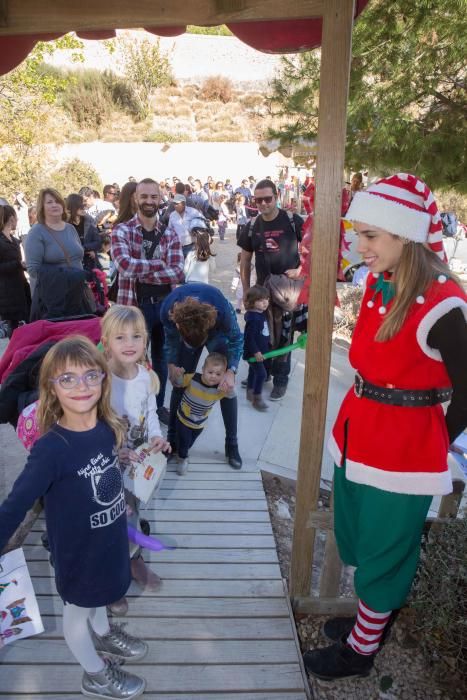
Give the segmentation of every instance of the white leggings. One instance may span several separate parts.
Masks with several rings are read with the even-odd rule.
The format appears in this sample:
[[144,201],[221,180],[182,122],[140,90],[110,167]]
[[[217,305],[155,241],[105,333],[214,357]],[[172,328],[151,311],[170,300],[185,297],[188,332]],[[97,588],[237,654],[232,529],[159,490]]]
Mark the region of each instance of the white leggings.
[[63,613],[63,627],[64,637],[71,652],[79,663],[87,673],[99,673],[104,667],[104,663],[101,657],[96,652],[88,626],[88,620],[94,631],[100,636],[104,635],[110,630],[106,607],[90,608],[79,607],[73,604],[65,603]]

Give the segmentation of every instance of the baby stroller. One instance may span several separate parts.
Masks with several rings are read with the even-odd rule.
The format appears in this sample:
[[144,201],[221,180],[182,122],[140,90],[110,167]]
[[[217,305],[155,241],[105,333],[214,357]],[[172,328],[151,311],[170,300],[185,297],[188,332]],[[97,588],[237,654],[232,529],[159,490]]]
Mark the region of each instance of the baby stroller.
[[59,340],[70,335],[79,334],[84,335],[97,345],[101,335],[100,319],[94,316],[51,320],[41,320],[19,327],[14,330],[8,345],[0,361],[0,423],[10,423],[15,429],[20,414],[25,407],[37,400],[38,396],[38,380],[41,363],[48,349]]

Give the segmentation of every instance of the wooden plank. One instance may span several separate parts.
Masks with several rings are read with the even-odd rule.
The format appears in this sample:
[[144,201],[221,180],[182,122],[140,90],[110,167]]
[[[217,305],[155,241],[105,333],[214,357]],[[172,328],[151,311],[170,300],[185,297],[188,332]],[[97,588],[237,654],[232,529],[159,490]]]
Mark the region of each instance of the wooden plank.
[[295,614],[337,615],[352,615],[356,614],[358,606],[358,600],[355,598],[346,598],[342,597],[334,598],[302,597],[295,597],[293,600],[293,609]]
[[[160,588],[156,591],[147,591],[134,582],[132,582],[126,596],[129,600],[131,606],[134,597],[157,597],[155,598],[180,596],[185,598],[192,597],[204,597],[221,598],[225,597],[240,598],[244,597],[279,598],[283,596],[282,583],[279,579],[259,581],[245,580],[212,580],[163,579]],[[37,595],[56,595],[55,580],[50,577],[36,577],[34,579],[34,589]],[[160,568],[156,567],[158,572]]]
[[190,465],[188,473],[181,477],[176,474],[175,468],[172,470],[168,468],[163,482],[164,484],[182,480],[186,484],[201,482],[215,483],[219,481],[237,484],[246,483],[262,483],[258,470],[252,471],[242,471],[233,472],[230,468],[230,471],[213,472],[213,471],[206,472],[192,469]]
[[[206,693],[182,693],[156,694],[144,692],[144,700],[306,700],[306,695],[302,692],[285,692],[282,690],[276,691],[272,689],[265,693],[260,692],[248,693],[211,693],[207,699]],[[23,694],[17,697],[18,700],[82,700],[83,696],[80,692],[61,694],[59,699],[56,694]],[[0,691],[0,698],[6,698],[7,696]],[[8,700],[12,700],[12,698],[8,696]]]
[[[178,548],[201,548],[205,549],[236,548],[275,549],[275,541],[272,533],[269,535],[222,535],[214,533],[209,535],[195,534],[180,534],[172,537],[167,535],[161,540],[167,545],[174,546]],[[36,532],[30,532],[22,545],[41,545],[40,537],[42,533]]]
[[113,0],[112,4],[91,0],[82,0],[75,5],[67,0],[43,0],[39,3],[35,0],[9,0],[4,26],[0,26],[0,34],[23,34],[55,32],[63,33],[73,30],[94,30],[116,28],[178,26],[188,24],[209,25],[256,20],[286,19],[309,17],[318,17],[322,14],[323,0],[296,0],[286,3],[280,0],[199,0],[185,4],[182,9],[165,0],[140,0],[136,3],[129,3],[125,0]]
[[[205,641],[197,640],[186,641],[182,640],[152,640],[148,642],[149,651],[144,660],[144,664],[216,664],[247,663],[251,664],[262,663],[297,663],[297,654],[294,640],[283,640],[263,641],[259,645],[257,640],[232,641],[228,640]],[[46,639],[38,637],[19,641],[12,644],[2,656],[2,664],[19,663],[40,664],[53,662],[55,664],[72,664],[76,661],[62,639]]]
[[165,500],[168,498],[183,499],[191,501],[198,500],[217,500],[227,502],[231,500],[241,499],[246,503],[260,500],[263,496],[263,490],[253,489],[235,489],[231,488],[223,489],[207,489],[195,490],[190,487],[178,486],[173,488],[166,488],[163,486],[159,491],[157,500],[155,502],[157,508],[157,503],[161,500]]
[[[157,536],[176,536],[181,534],[204,535],[202,534],[230,535],[234,537],[238,535],[268,535],[272,533],[271,526],[268,522],[188,522],[185,521],[179,522],[156,521],[148,519],[151,525],[151,533]],[[45,529],[45,521],[39,521],[34,524],[31,532],[42,534]]]
[[[151,665],[140,664],[132,666],[133,670],[146,679],[148,692],[175,692],[209,693],[225,691],[263,691],[274,690],[277,694],[281,691],[303,691],[303,684],[299,664],[230,664],[208,665],[204,664],[194,665]],[[20,693],[46,693],[52,688],[61,698],[63,693],[73,692],[80,687],[82,671],[78,665],[29,665],[25,674],[23,664],[7,664],[2,679],[2,692],[7,694]]]
[[224,500],[206,499],[202,500],[184,499],[177,498],[162,500],[158,499],[153,502],[156,512],[165,508],[172,510],[195,510],[234,511],[238,513],[242,511],[267,511],[267,506],[265,499],[249,500],[244,499],[238,500],[232,500],[228,499]]
[[233,492],[241,492],[240,497],[246,492],[254,494],[254,498],[258,498],[262,496],[264,492],[262,482],[250,480],[237,482],[226,480],[208,481],[204,480],[193,479],[189,481],[184,478],[180,477],[177,479],[164,479],[161,489],[159,493],[166,491],[166,492],[178,494],[179,491],[204,491],[207,493],[213,491],[222,491],[224,495]]
[[[147,619],[140,617],[133,617],[130,610],[124,621],[128,623],[128,632],[147,640],[255,640],[259,641],[293,639],[292,624],[289,618],[282,617],[276,618],[242,618],[238,619],[230,618],[178,618],[174,617],[162,618],[153,618],[149,626]],[[38,638],[63,638],[62,617],[44,616],[43,621],[45,632]]]
[[[198,564],[194,563],[160,562],[155,562],[151,565],[163,579],[212,580],[253,579],[258,580],[280,578],[280,570],[278,562],[265,564],[245,563],[225,563],[221,565],[213,563],[204,563]],[[32,560],[28,557],[28,566],[31,576],[55,576],[52,568],[47,560]]]
[[350,66],[354,0],[328,0],[324,5],[320,82],[315,208],[313,228],[313,250],[309,296],[309,327],[314,330],[307,339],[300,448],[296,490],[297,498],[291,561],[290,588],[292,598],[308,595],[310,590],[315,530],[306,526],[310,512],[317,510],[320,482],[330,368],[333,314],[336,291],[336,263],[338,255],[346,128],[346,114]]
[[[162,598],[148,597],[144,598],[140,597],[132,600],[131,613],[134,617],[208,617],[226,618],[257,617],[289,617],[285,598],[244,598],[240,599],[232,598],[178,598],[172,597]],[[60,615],[64,605],[57,594],[56,596],[37,596],[39,607],[42,615]]]
[[[223,459],[221,463],[220,461],[214,462],[203,461],[197,462],[190,462],[190,468],[187,475],[198,474],[222,474],[227,475],[229,474],[240,479],[244,475],[249,473],[254,474],[259,477],[259,471],[255,461],[244,462],[241,470],[233,470]],[[171,463],[167,465],[167,474],[176,475],[176,464]]]
[[[241,549],[213,549],[209,550],[199,549],[183,549],[179,548],[175,550],[156,552],[145,550],[145,561],[157,564],[160,562],[185,563],[210,563],[214,564],[235,563],[273,563],[277,562],[277,555],[275,549],[251,549],[247,548]],[[25,556],[28,562],[35,560],[47,560],[49,555],[47,551],[41,546],[26,546],[24,548]]]
[[237,521],[246,522],[270,522],[269,515],[267,507],[255,510],[220,510],[212,509],[198,510],[199,505],[197,502],[196,507],[172,510],[169,502],[166,508],[150,508],[141,510],[140,514],[149,520],[155,520],[159,522],[170,522],[174,521],[183,522],[226,522],[228,523]]

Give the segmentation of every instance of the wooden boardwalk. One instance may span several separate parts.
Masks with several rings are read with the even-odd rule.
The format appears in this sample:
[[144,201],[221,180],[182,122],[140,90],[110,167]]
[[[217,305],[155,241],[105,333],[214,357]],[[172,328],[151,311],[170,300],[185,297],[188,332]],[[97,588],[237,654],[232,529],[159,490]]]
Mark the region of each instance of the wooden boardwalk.
[[[147,690],[143,697],[149,700],[301,700],[307,699],[293,623],[284,591],[260,473],[252,467],[234,473],[226,464],[192,464],[186,477],[178,477],[174,471],[168,471],[158,498],[142,515],[150,521],[152,532],[176,546],[175,551],[146,552],[146,558],[164,581],[157,593],[144,593],[133,583],[129,592],[128,631],[144,638],[149,643],[149,654],[142,662],[128,666],[147,679]],[[0,698],[19,700],[76,700],[82,696],[79,691],[82,672],[71,655],[62,637],[61,601],[56,593],[52,570],[39,539],[45,523],[40,518],[28,536],[24,547],[45,627],[43,635],[11,644],[0,652]]]

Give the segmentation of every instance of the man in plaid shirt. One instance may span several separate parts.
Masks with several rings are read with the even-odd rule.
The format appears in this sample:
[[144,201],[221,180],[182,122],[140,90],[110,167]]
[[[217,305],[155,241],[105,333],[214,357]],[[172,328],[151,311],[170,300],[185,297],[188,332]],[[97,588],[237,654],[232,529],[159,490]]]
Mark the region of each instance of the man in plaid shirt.
[[149,178],[139,181],[135,194],[137,212],[133,218],[126,222],[120,224],[113,229],[111,243],[111,256],[119,274],[117,303],[136,306],[140,308],[145,318],[151,343],[151,355],[152,365],[160,380],[160,390],[157,396],[158,415],[161,422],[168,423],[168,412],[164,405],[167,376],[167,363],[164,350],[164,330],[160,318],[160,308],[164,299],[178,283],[183,281],[184,260],[181,243],[176,233],[161,227],[159,219],[160,190],[158,183]]

